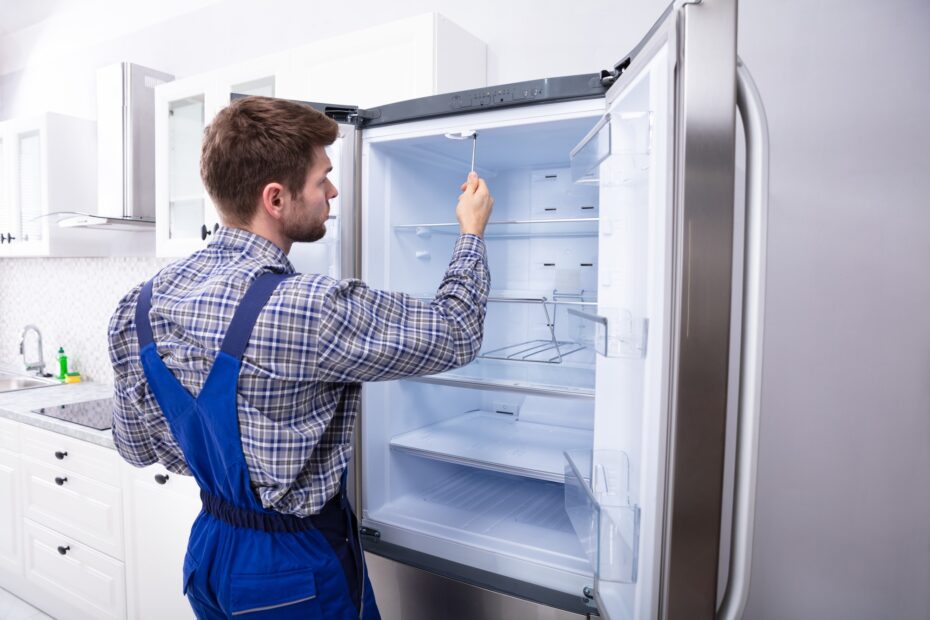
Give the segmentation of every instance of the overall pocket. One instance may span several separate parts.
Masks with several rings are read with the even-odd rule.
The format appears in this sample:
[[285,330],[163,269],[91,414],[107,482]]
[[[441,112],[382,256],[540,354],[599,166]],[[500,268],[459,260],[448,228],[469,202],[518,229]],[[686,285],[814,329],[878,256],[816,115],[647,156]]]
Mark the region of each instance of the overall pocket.
[[265,574],[230,574],[230,612],[232,617],[241,617],[247,620],[274,619],[286,620],[292,618],[322,618],[313,571],[312,568]]

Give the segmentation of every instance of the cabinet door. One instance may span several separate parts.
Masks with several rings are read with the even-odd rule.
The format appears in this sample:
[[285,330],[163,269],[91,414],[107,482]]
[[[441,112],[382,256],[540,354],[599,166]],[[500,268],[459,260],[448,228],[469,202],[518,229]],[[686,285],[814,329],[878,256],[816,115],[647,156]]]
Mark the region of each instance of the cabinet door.
[[14,228],[18,225],[18,219],[14,215],[11,193],[11,167],[12,157],[10,151],[12,142],[8,139],[7,130],[9,123],[0,123],[0,256],[9,255],[11,246],[6,235],[13,237]]
[[43,118],[10,121],[5,138],[5,150],[4,165],[6,169],[7,196],[10,208],[5,219],[11,237],[6,238],[6,255],[19,256],[31,256],[43,254],[48,246],[48,226],[45,190],[45,179],[47,172],[45,154],[46,128]]
[[[387,24],[312,43],[293,52],[291,67],[280,96],[307,100],[354,104],[365,107],[433,94],[434,60],[432,15],[427,15]],[[399,66],[402,70],[378,70]]]
[[133,620],[151,620],[193,618],[192,610],[182,592],[182,568],[190,529],[200,509],[199,489],[192,478],[170,473],[160,465],[137,469],[124,464],[124,487],[128,496],[126,515],[127,547],[127,580],[129,603],[129,618]]
[[155,90],[156,194],[156,251],[159,256],[183,256],[204,247],[214,224],[217,220],[214,207],[201,181],[199,164],[203,131],[216,109],[216,84],[213,74],[159,85]]
[[[20,472],[18,455],[0,448],[0,506],[6,507],[0,511],[0,570],[7,571],[17,575],[22,574],[21,530],[22,514],[20,487]],[[5,431],[0,427],[0,434]]]

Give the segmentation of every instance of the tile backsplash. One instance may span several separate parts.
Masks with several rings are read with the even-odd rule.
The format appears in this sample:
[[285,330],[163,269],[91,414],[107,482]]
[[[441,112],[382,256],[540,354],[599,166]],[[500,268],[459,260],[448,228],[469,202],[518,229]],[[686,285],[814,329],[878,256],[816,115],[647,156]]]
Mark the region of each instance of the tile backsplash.
[[46,372],[57,373],[57,350],[63,347],[69,359],[69,370],[80,372],[85,379],[110,383],[113,377],[107,350],[107,328],[110,317],[120,298],[135,285],[149,278],[172,259],[134,258],[28,258],[0,259],[0,367],[23,371],[23,359],[18,350],[24,326],[31,323],[41,330]]

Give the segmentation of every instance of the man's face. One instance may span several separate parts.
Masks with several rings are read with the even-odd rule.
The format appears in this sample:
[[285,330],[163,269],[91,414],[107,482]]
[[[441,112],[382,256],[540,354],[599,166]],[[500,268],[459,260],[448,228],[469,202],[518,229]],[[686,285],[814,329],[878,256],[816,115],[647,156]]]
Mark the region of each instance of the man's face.
[[293,242],[312,242],[321,239],[326,233],[325,224],[329,215],[329,201],[338,195],[337,189],[327,177],[332,169],[331,162],[323,147],[316,146],[314,150],[314,162],[308,172],[303,189],[297,197],[289,201],[289,206],[285,211],[283,222],[283,231]]

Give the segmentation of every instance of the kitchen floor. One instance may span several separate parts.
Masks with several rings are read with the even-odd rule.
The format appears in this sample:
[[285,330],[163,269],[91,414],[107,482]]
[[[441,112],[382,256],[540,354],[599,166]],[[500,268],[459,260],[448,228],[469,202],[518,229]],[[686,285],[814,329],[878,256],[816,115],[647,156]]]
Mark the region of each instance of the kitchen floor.
[[8,592],[0,588],[0,617],[4,620],[53,620],[52,618]]

